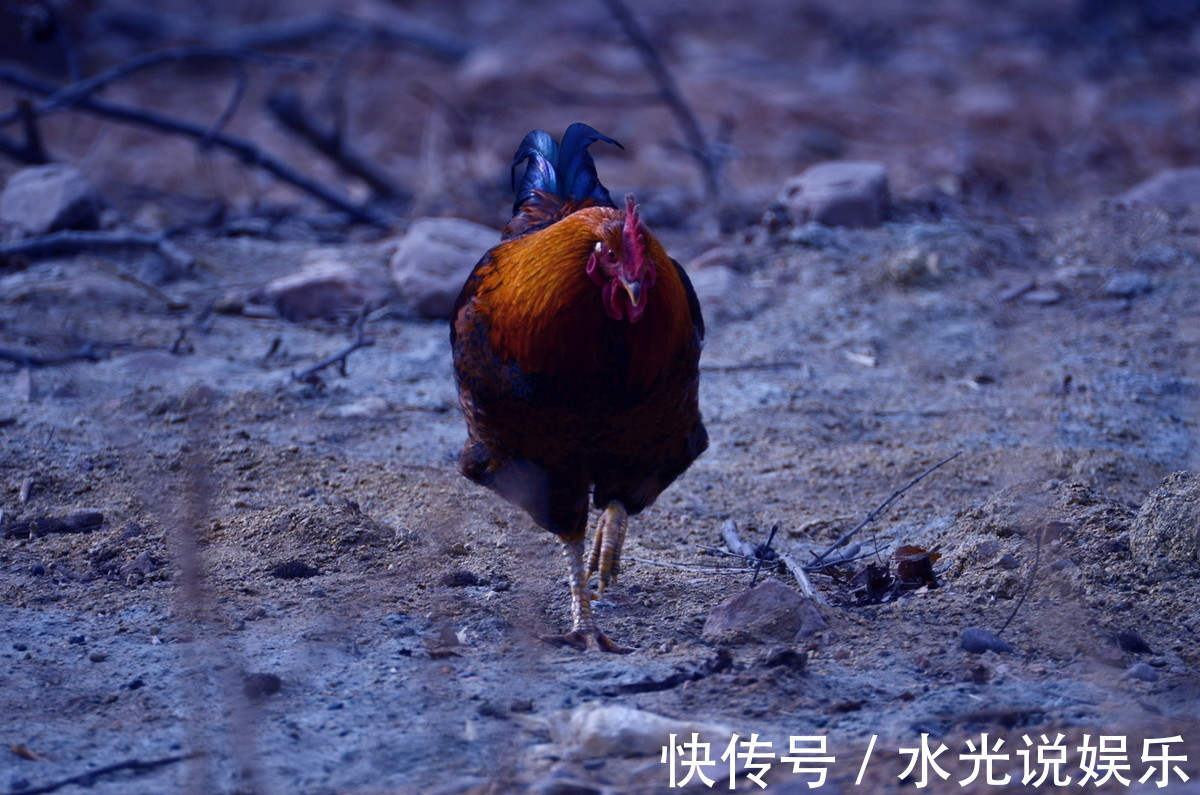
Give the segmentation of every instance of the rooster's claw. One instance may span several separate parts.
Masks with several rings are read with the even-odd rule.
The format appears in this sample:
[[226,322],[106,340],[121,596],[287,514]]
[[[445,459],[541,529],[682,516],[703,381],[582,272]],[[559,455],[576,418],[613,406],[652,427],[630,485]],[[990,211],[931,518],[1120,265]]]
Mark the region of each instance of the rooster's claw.
[[589,630],[577,630],[561,635],[540,636],[540,640],[555,646],[569,646],[580,651],[586,651],[589,646],[589,638],[595,641],[596,646],[599,650],[610,653],[623,654],[631,653],[633,649],[620,646],[597,628]]

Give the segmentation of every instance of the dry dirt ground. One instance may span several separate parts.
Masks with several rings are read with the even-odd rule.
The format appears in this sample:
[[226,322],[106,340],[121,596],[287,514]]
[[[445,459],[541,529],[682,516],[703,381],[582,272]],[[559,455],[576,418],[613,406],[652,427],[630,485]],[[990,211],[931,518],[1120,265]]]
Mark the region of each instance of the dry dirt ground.
[[[663,244],[686,264],[712,248],[738,278],[710,296],[701,393],[712,448],[631,527],[620,584],[595,606],[603,628],[636,651],[626,656],[566,651],[537,640],[567,626],[564,574],[556,539],[454,471],[464,432],[454,396],[445,323],[412,319],[400,304],[372,314],[365,331],[376,341],[308,385],[291,377],[354,339],[349,325],[210,310],[293,268],[316,247],[384,275],[389,242],[364,234],[259,234],[272,224],[176,237],[199,260],[190,273],[172,272],[148,254],[104,254],[6,264],[0,272],[0,345],[52,354],[101,340],[99,360],[0,370],[0,506],[8,532],[24,520],[99,512],[104,521],[83,533],[6,532],[0,552],[0,789],[18,793],[138,759],[83,783],[93,792],[662,792],[670,774],[658,756],[595,752],[562,733],[563,716],[597,703],[712,725],[717,760],[731,731],[768,740],[781,756],[794,736],[828,737],[828,792],[889,792],[914,786],[897,780],[921,735],[948,747],[929,792],[1033,790],[957,782],[970,774],[966,743],[1001,738],[1019,777],[1023,738],[1066,737],[1069,776],[1081,777],[1080,746],[1101,736],[1126,738],[1133,782],[1110,791],[1195,791],[1200,772],[1200,591],[1195,549],[1196,479],[1171,473],[1200,470],[1200,213],[1195,208],[1127,206],[1101,201],[1150,171],[1193,154],[1179,129],[1195,123],[1194,72],[1168,78],[1138,61],[1115,78],[1102,55],[1063,57],[1065,74],[1037,71],[1059,53],[1034,35],[1022,4],[1000,25],[980,6],[966,22],[948,6],[904,25],[888,3],[863,18],[811,3],[805,29],[826,47],[807,50],[813,71],[798,79],[769,15],[725,18],[726,50],[700,16],[650,18],[708,109],[739,98],[761,114],[738,142],[749,155],[731,175],[749,208],[702,227],[671,219],[687,163],[655,172],[646,146],[616,169],[609,186],[659,186]],[[709,612],[750,585],[751,574],[708,552],[730,518],[756,543],[777,524],[776,546],[802,559],[829,544],[924,469],[955,452],[960,455],[912,488],[856,538],[883,560],[901,543],[936,550],[939,584],[881,604],[855,604],[844,581],[814,573],[827,628],[799,641],[703,635]],[[782,177],[827,150],[888,161],[898,199],[889,223],[869,231],[759,224]],[[484,36],[506,5],[462,17],[463,36],[490,45],[468,73],[425,75],[490,135],[459,142],[447,111],[422,144],[454,152],[459,173],[498,172],[528,121],[493,63],[498,42]],[[53,141],[90,152],[91,174],[132,215],[142,200],[111,186],[151,178],[103,152],[123,139],[77,122]],[[624,88],[638,61],[570,12],[559,21],[596,71],[608,64]],[[1140,784],[1142,739],[1175,737],[1190,784]],[[425,193],[422,211],[497,222],[506,204],[498,181],[464,199]],[[165,199],[195,164],[163,154],[158,213],[186,217],[193,204]],[[1031,110],[1024,91],[1048,107],[1068,97],[1111,121],[1097,126]],[[610,112],[626,145],[651,137],[658,111]],[[1003,632],[1013,651],[970,654],[959,643],[967,627]],[[807,779],[780,762],[767,776],[769,792],[808,792]],[[974,109],[945,136],[931,120],[946,96]],[[414,179],[429,161],[413,151],[388,163]],[[112,271],[135,273],[184,307],[178,310]],[[231,205],[250,215],[265,197],[231,188]],[[540,53],[520,68],[557,73],[560,62]],[[952,196],[934,204],[917,188],[939,180]],[[971,124],[996,147],[958,147]],[[561,108],[534,121],[553,130],[577,111]],[[901,83],[907,91],[886,114],[877,103]],[[450,28],[449,10],[418,9],[430,22]],[[924,31],[925,62],[913,54],[909,30]],[[852,133],[883,119],[878,137]],[[809,100],[836,95],[820,114]]]
[[[1140,209],[1096,209],[1028,228],[995,228],[947,220],[852,232],[807,228],[807,243],[780,242],[746,250],[755,267],[712,319],[702,389],[713,448],[633,526],[627,557],[711,569],[722,523],[732,517],[754,541],[777,523],[783,549],[821,548],[925,467],[954,451],[962,454],[909,491],[864,537],[939,549],[942,586],[881,605],[827,608],[828,631],[797,646],[809,655],[804,671],[765,664],[774,643],[728,642],[732,665],[712,665],[722,644],[700,636],[708,612],[749,585],[750,574],[700,574],[631,560],[620,585],[596,608],[606,629],[638,650],[627,657],[563,651],[536,640],[565,626],[566,602],[556,540],[455,473],[452,459],[463,433],[453,394],[444,324],[380,317],[369,325],[377,344],[353,353],[346,378],[327,370],[324,390],[292,382],[290,373],[346,345],[348,329],[218,314],[197,325],[122,282],[89,277],[87,260],[44,262],[23,270],[24,290],[4,305],[6,325],[42,339],[63,339],[52,318],[69,318],[70,333],[168,347],[185,326],[184,352],[120,350],[103,360],[3,375],[4,408],[5,519],[101,511],[105,523],[91,532],[3,540],[4,741],[40,759],[5,758],[5,786],[16,790],[132,758],[150,760],[204,749],[206,756],[157,770],[100,779],[99,791],[415,791],[446,783],[498,790],[566,777],[598,786],[666,788],[666,769],[654,759],[576,758],[548,742],[546,723],[555,712],[590,702],[615,703],[759,734],[784,749],[791,735],[827,734],[840,759],[831,776],[849,789],[872,734],[892,755],[878,766],[897,776],[895,751],[923,731],[952,744],[985,731],[1016,744],[1022,734],[1185,736],[1196,773],[1198,584],[1185,567],[1165,577],[1130,537],[1137,508],[1170,472],[1195,466],[1199,215]],[[252,267],[263,277],[286,270],[298,252],[276,243],[201,242],[197,277],[168,285],[173,296],[196,304]],[[1038,566],[1031,591],[1006,634],[1014,653],[970,655],[958,646],[966,626],[1000,629]],[[1145,273],[1152,289],[1131,299],[1106,296],[1103,285],[1115,274]],[[1030,277],[1054,283],[1062,299],[1052,304],[1003,297]],[[280,693],[247,700],[243,680],[253,672],[279,676]],[[320,571],[310,578],[280,579],[271,570],[296,559]],[[1149,663],[1156,682],[1123,677],[1134,662]],[[839,585],[816,575],[817,588],[837,598]],[[937,273],[910,271],[937,254]],[[372,247],[350,252],[370,262]]]

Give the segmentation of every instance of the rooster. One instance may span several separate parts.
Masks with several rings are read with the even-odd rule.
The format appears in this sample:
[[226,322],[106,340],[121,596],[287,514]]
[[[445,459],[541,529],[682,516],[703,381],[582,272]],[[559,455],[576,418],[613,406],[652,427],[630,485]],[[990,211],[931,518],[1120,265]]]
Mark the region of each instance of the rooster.
[[[708,438],[698,406],[699,360],[705,330],[700,308],[689,278],[642,222],[634,196],[627,195],[621,211],[599,179],[588,146],[598,141],[621,145],[586,124],[570,125],[560,142],[540,129],[526,135],[514,156],[512,174],[525,165],[511,220],[501,233],[501,243],[484,254],[467,279],[455,304],[450,331],[455,377],[469,435],[458,461],[461,474],[525,510],[536,524],[560,537],[567,562],[573,624],[571,632],[542,639],[586,650],[592,641],[602,651],[628,653],[600,630],[592,617],[589,581],[597,573],[597,597],[617,581],[628,518],[646,508],[707,448]],[[601,512],[587,569],[584,565],[589,496]]]

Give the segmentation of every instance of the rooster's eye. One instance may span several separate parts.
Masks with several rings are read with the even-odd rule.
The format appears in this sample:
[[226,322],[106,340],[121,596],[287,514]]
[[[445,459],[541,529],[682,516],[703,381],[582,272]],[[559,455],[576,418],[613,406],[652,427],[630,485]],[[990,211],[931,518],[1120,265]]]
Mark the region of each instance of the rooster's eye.
[[610,249],[606,249],[605,254],[606,258],[611,262],[615,262],[617,260],[617,256],[614,250]]

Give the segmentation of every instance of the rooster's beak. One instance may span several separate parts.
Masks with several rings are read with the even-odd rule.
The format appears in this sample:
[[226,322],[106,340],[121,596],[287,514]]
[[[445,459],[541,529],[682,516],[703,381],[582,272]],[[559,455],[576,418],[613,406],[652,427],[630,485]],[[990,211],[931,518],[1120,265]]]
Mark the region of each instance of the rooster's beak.
[[620,282],[627,294],[633,307],[638,307],[642,298],[643,288],[640,281],[629,281],[621,278]]

